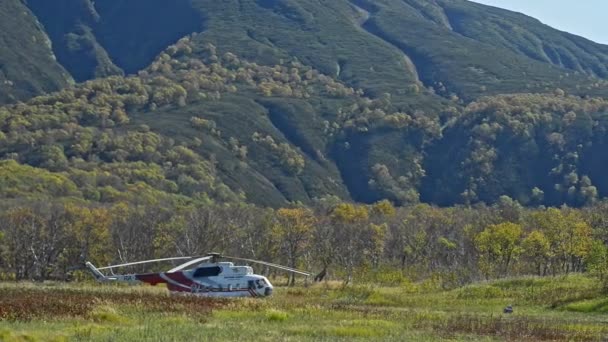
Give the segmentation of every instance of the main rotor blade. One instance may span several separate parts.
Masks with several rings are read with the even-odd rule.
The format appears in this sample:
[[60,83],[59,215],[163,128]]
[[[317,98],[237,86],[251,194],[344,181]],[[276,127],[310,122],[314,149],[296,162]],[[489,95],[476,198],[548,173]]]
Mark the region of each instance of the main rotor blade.
[[149,260],[136,262],[128,263],[117,265],[108,266],[100,268],[98,268],[98,270],[102,270],[116,268],[129,266],[133,265],[137,265],[151,263],[166,261],[179,260],[183,260],[192,259],[192,257],[174,257],[172,258],[168,258]]
[[231,259],[238,260],[255,263],[260,264],[279,269],[298,274],[306,276],[311,276],[311,273],[306,272],[280,265],[262,261],[251,259],[234,257],[226,256],[222,256],[223,258],[227,258]]
[[171,273],[175,272],[180,271],[189,267],[203,262],[204,261],[214,258],[211,256],[205,256],[207,257],[203,257],[192,260],[178,266],[168,271],[167,273]]

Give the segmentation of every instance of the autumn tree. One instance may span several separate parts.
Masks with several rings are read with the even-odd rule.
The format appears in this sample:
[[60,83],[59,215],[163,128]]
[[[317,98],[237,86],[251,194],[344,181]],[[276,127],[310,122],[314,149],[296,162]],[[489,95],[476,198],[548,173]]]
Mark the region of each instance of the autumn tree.
[[574,210],[566,208],[561,209],[549,208],[549,209],[532,213],[529,218],[527,224],[545,235],[550,244],[551,258],[551,270],[554,274],[562,272],[566,273],[580,271],[583,269],[584,264],[583,260],[589,252],[592,240],[592,230],[579,213]]
[[3,216],[1,222],[5,237],[5,259],[8,267],[12,272],[16,280],[33,279],[36,275],[36,250],[41,232],[46,229],[44,220],[31,209],[22,207],[9,210]]
[[489,226],[475,237],[475,245],[480,254],[479,267],[483,274],[488,278],[493,275],[500,276],[505,276],[509,274],[509,268],[521,252],[520,241],[522,234],[522,227],[514,223],[507,222]]
[[65,274],[65,253],[70,241],[70,235],[68,230],[66,213],[62,204],[53,204],[37,203],[30,207],[16,207],[6,212],[2,219],[2,229],[6,235],[6,257],[16,279],[31,279],[42,280],[47,279],[54,273],[59,276],[56,271],[63,269]]
[[541,276],[546,273],[553,253],[551,249],[551,244],[549,240],[543,232],[538,230],[534,230],[525,237],[522,242],[523,254],[530,263],[534,265],[534,269],[537,275]]
[[228,237],[225,221],[229,215],[216,206],[199,206],[187,209],[178,215],[173,215],[170,220],[162,223],[158,228],[154,244],[159,250],[169,254],[173,253],[182,256],[191,256],[202,255],[215,251],[222,250],[226,244],[224,240]]
[[419,271],[430,270],[436,270],[441,267],[440,264],[444,259],[442,255],[449,252],[452,248],[451,237],[448,235],[450,223],[450,219],[446,212],[434,207],[424,204],[420,204],[399,212],[402,214],[397,216],[396,222],[390,225],[390,231],[387,251],[392,259],[398,259],[402,269],[411,266]]
[[140,260],[153,259],[157,256],[155,252],[154,245],[160,229],[171,217],[171,213],[160,205],[149,204],[147,205],[134,205],[123,202],[113,206],[110,210],[110,214],[113,218],[110,227],[111,236],[113,245],[116,251],[113,261],[126,262],[130,262],[134,260]]
[[[277,218],[278,220],[273,229],[273,234],[280,245],[283,252],[287,259],[289,266],[293,268],[297,267],[300,257],[306,252],[312,238],[313,230],[315,227],[316,220],[311,210],[303,208],[284,208],[277,211]],[[295,280],[295,274],[291,273],[290,284],[294,286]]]
[[109,264],[112,260],[113,251],[110,230],[112,219],[107,208],[92,208],[85,206],[70,204],[64,205],[65,215],[65,219],[64,223],[69,237],[69,242],[65,249],[65,254],[66,266],[65,273],[70,268],[83,263],[89,261],[97,265]]
[[330,215],[333,228],[332,242],[334,244],[335,256],[339,264],[345,268],[346,276],[345,283],[351,282],[356,267],[363,265],[377,253],[381,251],[384,245],[384,239],[386,231],[386,225],[373,225],[370,221],[369,210],[365,206],[343,203],[334,208]]
[[599,241],[594,241],[591,246],[588,254],[587,254],[585,262],[586,262],[587,271],[592,275],[598,277],[602,283],[605,291],[608,290],[608,248],[603,242]]

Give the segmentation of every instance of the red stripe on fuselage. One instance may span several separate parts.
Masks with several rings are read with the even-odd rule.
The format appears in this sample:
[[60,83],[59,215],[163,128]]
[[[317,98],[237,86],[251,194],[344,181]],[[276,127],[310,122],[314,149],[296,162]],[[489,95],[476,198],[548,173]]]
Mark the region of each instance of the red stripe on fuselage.
[[[161,273],[151,273],[152,274],[141,274],[135,276],[138,280],[151,285],[156,285],[162,283],[167,283],[169,282],[161,277]],[[189,288],[194,284],[192,280],[186,277],[183,272],[175,272],[173,273],[162,273],[165,276],[171,280],[177,283],[185,286]],[[175,285],[172,284],[171,286],[180,287]]]
[[185,288],[181,286],[173,285],[169,283],[167,283],[167,288],[172,292],[186,292],[191,293],[192,291],[191,289]]
[[192,280],[185,276],[186,275],[182,272],[176,272],[172,273],[165,273],[164,275],[170,279],[178,283],[188,287],[191,288],[194,283]]
[[154,273],[152,274],[147,274],[135,275],[136,279],[140,281],[154,286],[155,285],[162,283],[166,283],[166,282],[158,273]]

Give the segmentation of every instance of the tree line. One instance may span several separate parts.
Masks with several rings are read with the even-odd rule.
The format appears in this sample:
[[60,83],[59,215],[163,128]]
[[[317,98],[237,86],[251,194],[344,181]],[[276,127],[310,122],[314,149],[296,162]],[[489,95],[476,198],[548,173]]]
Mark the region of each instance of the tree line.
[[[608,203],[604,201],[580,210],[566,207],[527,209],[505,196],[494,206],[481,205],[440,208],[424,204],[395,208],[388,200],[369,205],[346,203],[331,197],[318,200],[310,207],[299,206],[277,209],[264,208],[243,204],[213,204],[181,207],[162,202],[142,204],[122,202],[110,205],[39,201],[25,201],[5,203],[0,214],[0,269],[3,279],[18,280],[72,279],[77,268],[87,261],[100,265],[174,256],[194,256],[216,251],[224,254],[258,259],[313,271],[317,280],[338,279],[348,283],[373,281],[388,284],[433,279],[446,288],[477,280],[520,275],[558,275],[573,272],[588,272],[604,279],[608,269],[608,219]],[[125,271],[139,272],[163,269],[138,268]],[[256,269],[261,273],[272,272],[265,269]]]

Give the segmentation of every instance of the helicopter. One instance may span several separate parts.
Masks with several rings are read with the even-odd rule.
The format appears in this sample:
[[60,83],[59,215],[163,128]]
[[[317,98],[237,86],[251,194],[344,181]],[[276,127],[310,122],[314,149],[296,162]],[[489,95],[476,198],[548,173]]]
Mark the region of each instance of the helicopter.
[[[279,265],[262,261],[244,258],[225,256],[218,253],[211,253],[202,257],[175,257],[134,262],[97,268],[90,262],[84,263],[98,282],[119,282],[133,284],[143,283],[153,285],[164,283],[171,293],[191,294],[206,297],[267,297],[273,294],[273,286],[265,276],[255,274],[251,266],[235,266],[233,262],[225,262],[220,259],[226,259],[258,264],[309,277],[310,273]],[[140,274],[114,274],[114,269],[131,266],[153,263],[173,261],[189,260],[165,272]],[[110,275],[102,273],[109,271]]]

